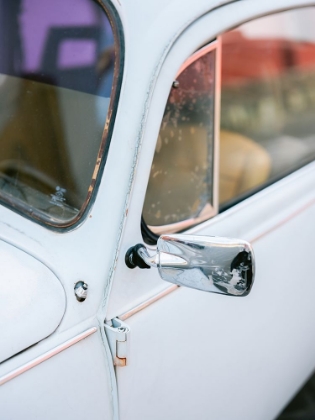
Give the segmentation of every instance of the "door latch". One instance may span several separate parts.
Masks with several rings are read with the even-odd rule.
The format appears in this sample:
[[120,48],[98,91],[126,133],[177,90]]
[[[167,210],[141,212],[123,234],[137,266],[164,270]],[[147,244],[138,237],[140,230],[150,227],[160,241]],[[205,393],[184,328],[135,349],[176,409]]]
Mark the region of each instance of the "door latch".
[[119,319],[115,318],[111,320],[112,325],[104,324],[105,332],[108,339],[109,344],[113,359],[114,366],[120,366],[122,367],[127,365],[128,355],[129,355],[130,333],[130,327]]

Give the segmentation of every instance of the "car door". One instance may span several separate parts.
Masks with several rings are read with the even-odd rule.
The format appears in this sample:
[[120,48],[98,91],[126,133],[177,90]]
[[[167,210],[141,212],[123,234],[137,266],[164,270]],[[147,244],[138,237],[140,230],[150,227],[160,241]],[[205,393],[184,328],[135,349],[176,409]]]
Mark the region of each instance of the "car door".
[[[146,39],[135,36],[128,71],[139,67],[142,52],[147,50],[146,65],[141,74],[130,75],[130,82],[139,93],[138,100],[129,89],[135,108],[127,107],[134,151],[120,248],[112,276],[113,282],[107,313],[107,325],[123,321],[130,332],[132,346],[124,355],[128,365],[116,368],[121,419],[149,418],[154,419],[273,419],[315,368],[314,356],[315,344],[313,329],[315,285],[313,281],[312,246],[314,234],[315,197],[313,188],[315,177],[313,157],[314,143],[312,107],[314,44],[310,29],[314,8],[286,11],[312,2],[282,1],[270,2],[240,1],[211,10],[201,2],[190,14],[196,17],[189,22],[184,10],[181,19],[169,12],[177,9],[175,3],[156,18],[158,4],[147,15],[147,21],[138,30],[152,23]],[[127,249],[143,242],[151,256],[156,252],[156,239],[160,234],[180,231],[188,235],[203,235],[245,239],[253,245],[256,261],[256,277],[251,293],[246,298],[234,298],[171,285],[161,280],[157,269],[129,269],[124,261]],[[206,117],[208,125],[204,132],[200,111],[189,127],[180,91],[182,85],[189,93],[191,102],[199,104],[202,92],[208,95]],[[201,49],[206,47],[209,60],[206,65],[199,61]],[[147,94],[141,110],[141,92]],[[114,359],[118,350],[113,346]]]
[[[88,419],[117,418],[117,394],[111,356],[103,328],[104,314],[97,315],[102,303],[107,268],[103,265],[106,234],[99,235],[105,227],[102,223],[105,202],[100,191],[98,205],[95,204],[96,182],[104,166],[116,110],[117,96],[121,78],[123,41],[118,15],[114,20],[112,7],[88,0],[47,1],[20,0],[11,2],[0,1],[0,255],[1,264],[0,297],[0,395],[1,419]],[[111,257],[112,248],[108,248],[107,257]]]

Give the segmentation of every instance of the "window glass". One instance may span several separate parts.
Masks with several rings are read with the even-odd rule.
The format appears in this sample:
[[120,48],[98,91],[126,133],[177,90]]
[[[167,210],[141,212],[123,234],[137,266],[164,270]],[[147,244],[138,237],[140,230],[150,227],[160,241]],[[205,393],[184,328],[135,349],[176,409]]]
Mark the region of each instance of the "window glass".
[[314,24],[315,8],[304,8],[261,18],[245,24],[232,31],[222,34],[222,72],[221,111],[219,199],[221,205],[230,205],[263,186],[280,178],[315,158],[315,28]]
[[143,217],[144,221],[154,233],[174,232],[182,229],[208,217],[213,213],[214,206],[213,187],[214,130],[215,67],[215,54],[214,45],[204,48],[189,59],[181,70],[170,92],[159,133],[144,204]]
[[0,200],[49,224],[60,225],[71,224],[83,210],[91,194],[100,162],[100,149],[111,96],[116,55],[113,32],[107,16],[99,4],[91,0],[0,0]]
[[315,159],[315,28],[313,24],[315,17],[315,8],[301,8],[256,19],[220,36],[222,63],[215,62],[215,49],[202,55],[198,52],[185,63],[170,93],[160,129],[144,205],[142,227],[145,239],[154,243],[156,235],[181,231],[214,215],[216,211],[214,142],[215,124],[215,79],[216,70],[221,64],[221,124],[219,132],[219,188],[218,195],[221,211]]

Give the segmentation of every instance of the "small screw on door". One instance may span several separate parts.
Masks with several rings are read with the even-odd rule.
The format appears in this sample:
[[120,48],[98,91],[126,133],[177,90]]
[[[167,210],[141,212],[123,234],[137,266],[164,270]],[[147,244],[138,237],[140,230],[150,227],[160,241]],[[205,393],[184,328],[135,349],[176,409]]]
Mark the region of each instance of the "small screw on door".
[[177,89],[179,86],[179,81],[178,80],[174,80],[172,86],[172,87]]
[[85,301],[85,300],[87,297],[88,284],[82,281],[78,281],[75,285],[74,287],[75,295],[78,301],[81,302]]

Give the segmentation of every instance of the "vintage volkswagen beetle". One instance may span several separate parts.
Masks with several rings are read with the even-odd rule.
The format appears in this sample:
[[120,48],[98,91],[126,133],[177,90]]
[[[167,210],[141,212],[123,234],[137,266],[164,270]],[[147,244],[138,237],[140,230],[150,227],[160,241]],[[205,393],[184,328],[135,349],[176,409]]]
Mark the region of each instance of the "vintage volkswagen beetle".
[[0,9],[0,258],[2,267],[0,302],[0,406],[3,419],[88,419],[274,419],[311,374],[315,366],[313,251],[315,204],[315,35],[314,30],[315,4],[309,0],[238,1],[218,0],[191,2],[172,1],[78,0],[1,0]]

